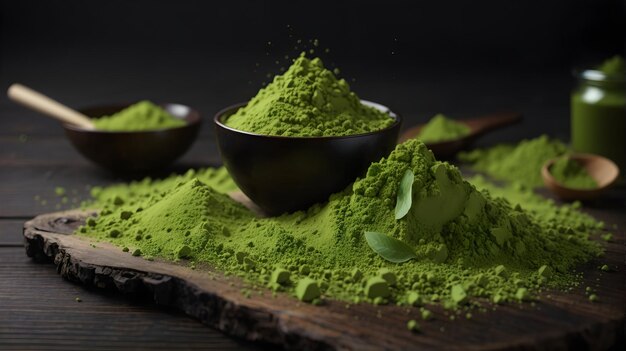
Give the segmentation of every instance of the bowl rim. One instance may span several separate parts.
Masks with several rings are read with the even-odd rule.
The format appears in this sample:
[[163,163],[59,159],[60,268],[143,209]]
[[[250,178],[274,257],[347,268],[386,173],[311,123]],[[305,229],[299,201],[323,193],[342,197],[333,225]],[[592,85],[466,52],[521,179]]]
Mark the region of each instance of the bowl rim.
[[[202,123],[201,113],[196,109],[188,105],[170,102],[153,102],[157,105],[163,108],[167,106],[181,106],[188,109],[188,114],[183,118],[179,118],[186,122],[186,124],[181,126],[168,128],[134,131],[116,131],[92,129],[88,129],[78,126],[66,123],[62,123],[63,128],[74,132],[109,135],[114,134],[131,135],[160,133],[172,130],[178,130],[199,127]],[[79,113],[85,110],[95,109],[119,107],[123,108],[128,107],[142,100],[138,100],[134,102],[112,103],[86,106],[78,109]],[[99,117],[89,117],[92,118],[101,118]]]
[[288,139],[309,140],[321,139],[326,140],[356,138],[374,135],[400,127],[402,122],[402,116],[386,105],[367,100],[360,99],[361,103],[367,106],[380,109],[381,108],[386,109],[380,111],[388,114],[394,121],[393,123],[385,128],[365,133],[354,134],[341,136],[284,136],[261,134],[241,130],[230,127],[221,121],[221,118],[228,112],[234,109],[238,109],[247,105],[248,102],[237,103],[224,108],[218,111],[213,118],[215,125],[221,128],[240,134],[256,137],[272,138],[288,140]]

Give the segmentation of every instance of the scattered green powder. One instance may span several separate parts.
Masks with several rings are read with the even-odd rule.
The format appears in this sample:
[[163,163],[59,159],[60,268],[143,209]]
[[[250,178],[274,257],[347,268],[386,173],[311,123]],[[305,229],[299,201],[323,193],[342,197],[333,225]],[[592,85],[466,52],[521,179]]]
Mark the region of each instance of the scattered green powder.
[[142,101],[128,107],[121,111],[110,116],[104,116],[93,120],[96,129],[106,131],[136,131],[159,130],[184,126],[187,122],[173,116],[162,108],[148,101]]
[[499,186],[490,182],[480,175],[476,175],[467,180],[481,190],[489,192],[492,196],[504,199],[517,209],[522,209],[532,215],[533,219],[549,231],[555,231],[564,235],[565,239],[570,239],[569,235],[575,234],[577,232],[592,232],[604,228],[604,223],[596,220],[591,216],[579,211],[582,206],[580,202],[576,201],[570,204],[557,204],[554,200],[545,198],[537,194],[527,187],[519,183],[514,183],[509,186]]
[[457,139],[468,135],[471,131],[469,127],[462,123],[460,123],[448,118],[442,114],[437,114],[423,127],[417,137],[420,140],[425,143],[439,142]]
[[601,236],[601,237],[603,240],[608,242],[612,240],[613,238],[613,234],[611,233],[606,233]]
[[[199,170],[190,170],[181,175],[173,175],[167,178],[160,180],[154,180],[150,178],[146,178],[142,180],[133,182],[113,185],[106,187],[93,187],[91,190],[91,195],[94,200],[87,205],[101,209],[107,206],[113,206],[143,202],[147,198],[152,197],[161,196],[170,191],[179,183],[184,183],[196,178],[209,186],[214,190],[220,193],[225,193],[234,191],[238,189],[234,182],[224,167],[214,169],[210,168]],[[117,215],[121,215],[121,210]],[[84,203],[82,207],[87,206]],[[140,207],[138,206],[135,211]]]
[[276,76],[272,83],[258,92],[245,107],[241,108],[226,120],[226,125],[239,130],[266,135],[307,137],[314,136],[341,136],[365,133],[383,129],[393,124],[394,120],[388,114],[371,107],[363,105],[357,96],[351,91],[347,82],[343,79],[338,80],[332,72],[324,68],[321,60],[317,58],[311,60],[301,55],[283,75]]
[[609,76],[614,75],[621,75],[622,79],[626,71],[626,66],[622,57],[618,55],[616,55],[611,58],[603,62],[597,69]]
[[407,329],[410,331],[414,332],[418,332],[420,331],[420,327],[416,320],[409,320],[407,323]]
[[308,302],[312,301],[320,296],[320,290],[317,282],[313,279],[306,277],[299,281],[295,289],[296,295],[299,299],[303,301]]
[[598,185],[594,178],[592,178],[584,167],[577,161],[571,158],[567,155],[559,157],[550,168],[550,172],[559,183],[569,188],[584,189],[590,189],[597,188]]
[[[398,146],[388,157],[371,165],[366,175],[342,192],[332,195],[327,203],[313,206],[309,210],[272,218],[260,218],[223,193],[235,188],[223,169],[198,171],[157,181],[149,180],[94,190],[94,199],[89,207],[100,209],[100,214],[79,229],[79,234],[139,251],[143,257],[158,257],[169,260],[179,260],[182,246],[189,262],[204,262],[225,272],[242,278],[255,288],[265,287],[286,292],[302,300],[317,303],[323,298],[354,302],[365,301],[377,304],[392,302],[402,305],[440,303],[449,309],[476,302],[476,297],[497,303],[528,300],[545,287],[565,288],[578,280],[571,269],[602,253],[599,245],[589,240],[589,234],[599,226],[593,219],[579,212],[574,205],[559,207],[551,201],[536,197],[528,208],[516,205],[518,199],[526,200],[530,195],[520,189],[516,197],[507,200],[476,189],[473,185],[463,180],[457,168],[437,161],[423,143],[413,139]],[[400,240],[414,249],[419,258],[400,264],[390,263],[371,250],[364,238],[364,231],[381,232]],[[394,211],[398,185],[408,168],[415,174],[412,208],[404,218],[396,221]],[[432,315],[422,311],[422,317],[427,320]]]
[[289,271],[282,268],[276,268],[272,274],[271,278],[271,282],[274,283],[278,284],[285,285],[289,282],[290,273]]
[[462,161],[471,163],[475,170],[482,171],[500,180],[515,181],[530,187],[538,187],[543,185],[543,181],[541,175],[541,169],[544,163],[548,160],[563,155],[567,150],[566,145],[555,139],[550,139],[547,135],[543,135],[534,139],[524,140],[516,145],[501,144],[487,149],[479,149],[468,152],[461,152],[458,157]]
[[63,196],[67,193],[66,192],[65,188],[61,187],[56,187],[55,190],[55,194],[58,196]]

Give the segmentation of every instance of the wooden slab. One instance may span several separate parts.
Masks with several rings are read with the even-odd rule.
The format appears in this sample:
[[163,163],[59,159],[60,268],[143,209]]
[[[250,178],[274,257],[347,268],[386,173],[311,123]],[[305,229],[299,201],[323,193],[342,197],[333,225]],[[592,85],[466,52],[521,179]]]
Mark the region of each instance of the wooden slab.
[[[85,285],[150,299],[158,305],[174,307],[210,326],[237,337],[300,350],[444,349],[448,350],[487,349],[606,349],[612,346],[624,347],[625,289],[626,285],[624,233],[622,228],[607,246],[606,256],[581,267],[585,277],[581,285],[568,294],[552,291],[534,304],[507,304],[485,313],[474,311],[472,319],[458,318],[452,322],[438,306],[428,307],[436,314],[433,321],[421,322],[418,309],[394,306],[350,305],[336,301],[326,301],[320,307],[302,303],[291,296],[280,293],[274,298],[269,290],[259,294],[256,288],[248,298],[241,291],[246,285],[237,278],[225,276],[204,266],[195,270],[173,263],[146,260],[122,252],[120,248],[104,243],[94,243],[71,234],[83,221],[90,213],[75,211],[40,215],[24,225],[27,255],[39,262],[54,262],[62,277]],[[405,326],[409,319],[417,319],[422,327],[422,333],[410,333]],[[585,286],[592,286],[601,300],[596,303],[589,302],[584,293]],[[617,272],[605,273],[596,268],[603,263],[615,268]]]

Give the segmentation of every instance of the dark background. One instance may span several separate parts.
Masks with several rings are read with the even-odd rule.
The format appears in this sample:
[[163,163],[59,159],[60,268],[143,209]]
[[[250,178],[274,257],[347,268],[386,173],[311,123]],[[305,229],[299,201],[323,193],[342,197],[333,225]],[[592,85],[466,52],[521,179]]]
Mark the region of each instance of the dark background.
[[[578,65],[597,61],[624,50],[625,17],[624,2],[617,0],[483,1],[315,1],[235,1],[221,2],[199,1],[28,1],[1,1],[0,87],[4,91],[11,82],[22,82],[76,108],[96,103],[127,101],[145,98],[186,103],[198,108],[207,119],[224,106],[249,99],[274,74],[303,48],[294,49],[298,40],[319,39],[319,48],[309,44],[331,69],[337,66],[359,96],[392,106],[407,117],[407,125],[426,120],[435,113],[443,112],[454,118],[465,118],[500,110],[518,110],[527,116],[523,128],[513,128],[487,138],[483,143],[537,136],[542,131],[568,140],[568,115],[569,93],[572,87],[571,69]],[[42,132],[60,134],[61,130],[51,121],[8,103],[5,97],[0,97],[0,133],[12,135]],[[4,121],[19,111],[25,120],[19,127],[10,127]],[[207,122],[204,134],[209,134],[212,128]]]

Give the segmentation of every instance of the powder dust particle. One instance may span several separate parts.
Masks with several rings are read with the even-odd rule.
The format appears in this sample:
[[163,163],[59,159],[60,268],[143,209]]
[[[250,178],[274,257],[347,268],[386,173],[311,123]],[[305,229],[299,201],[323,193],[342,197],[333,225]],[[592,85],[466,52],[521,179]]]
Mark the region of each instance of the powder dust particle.
[[299,299],[303,301],[308,302],[312,301],[320,296],[320,290],[316,281],[310,278],[304,278],[299,281],[295,291],[296,295]]
[[418,332],[420,331],[420,327],[417,321],[413,320],[409,320],[407,323],[407,329],[410,331],[414,332]]
[[96,129],[104,131],[136,131],[159,130],[184,126],[187,123],[183,120],[175,117],[162,108],[148,101],[142,101],[128,107],[121,111],[110,116],[104,116],[93,120]]
[[371,299],[379,298],[387,298],[390,294],[389,285],[387,281],[381,277],[373,277],[368,279],[366,284],[365,291],[366,296]]
[[543,185],[543,181],[541,175],[541,169],[544,163],[550,159],[563,155],[567,152],[567,146],[560,141],[555,139],[550,139],[547,135],[543,135],[534,139],[524,140],[516,145],[500,144],[487,149],[479,149],[468,152],[462,152],[457,156],[461,161],[470,163],[475,170],[484,172],[497,179],[509,181],[514,181],[529,187],[538,187]]
[[422,308],[420,311],[421,318],[426,321],[433,319],[433,314],[430,310]]
[[297,58],[285,73],[274,77],[273,81],[259,92],[249,103],[227,119],[224,123],[233,128],[249,132],[266,135],[306,137],[317,136],[341,136],[366,133],[383,129],[394,123],[394,119],[387,114],[376,109],[362,104],[358,97],[351,91],[347,82],[342,79],[337,79],[333,73],[325,68],[319,58],[309,59],[303,55]]
[[280,284],[283,285],[289,283],[290,273],[289,271],[282,268],[276,268],[272,273],[271,278],[271,282],[276,284]]
[[[328,202],[314,205],[309,210],[262,219],[224,193],[237,189],[224,168],[193,171],[159,180],[146,179],[138,182],[93,189],[94,199],[85,207],[99,210],[99,215],[78,230],[78,234],[140,252],[141,256],[180,260],[180,248],[186,246],[184,262],[205,262],[230,275],[240,277],[254,288],[268,287],[293,295],[303,301],[318,303],[323,298],[347,302],[394,303],[399,305],[440,304],[453,309],[477,298],[498,303],[523,300],[546,288],[568,288],[580,278],[571,269],[601,254],[603,250],[588,237],[603,225],[579,211],[580,203],[561,207],[523,187],[500,189],[479,178],[471,182],[464,181],[457,167],[436,160],[424,144],[416,140],[411,140],[397,146],[388,156],[370,166],[365,176],[341,192],[330,196]],[[415,251],[417,259],[398,264],[385,261],[369,247],[364,237],[366,230],[383,233],[403,242]],[[414,173],[412,206],[405,217],[396,221],[395,213],[398,185],[408,169]],[[133,213],[127,220],[121,217],[125,211]],[[115,237],[108,235],[114,230],[118,231]],[[498,196],[507,193],[507,199]]]

